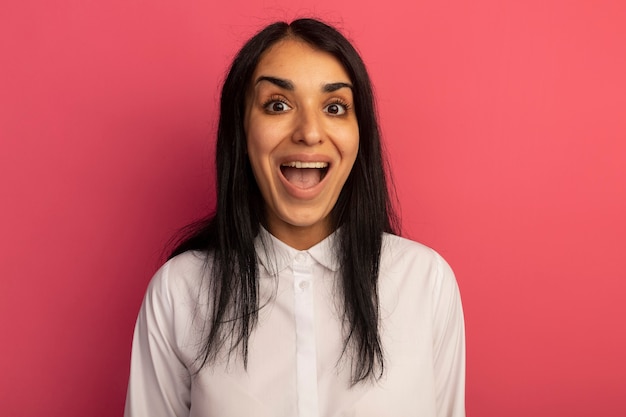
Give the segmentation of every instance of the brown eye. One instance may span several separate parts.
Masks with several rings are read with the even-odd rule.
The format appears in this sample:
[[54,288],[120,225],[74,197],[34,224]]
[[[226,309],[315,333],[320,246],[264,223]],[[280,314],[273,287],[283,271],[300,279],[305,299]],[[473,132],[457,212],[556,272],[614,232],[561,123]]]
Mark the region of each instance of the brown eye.
[[334,115],[342,115],[346,113],[346,106],[339,103],[334,103],[327,105],[324,110],[326,112],[329,114]]
[[277,100],[273,100],[266,104],[265,107],[266,110],[271,113],[280,113],[285,112],[291,109],[291,107],[284,102],[282,101]]

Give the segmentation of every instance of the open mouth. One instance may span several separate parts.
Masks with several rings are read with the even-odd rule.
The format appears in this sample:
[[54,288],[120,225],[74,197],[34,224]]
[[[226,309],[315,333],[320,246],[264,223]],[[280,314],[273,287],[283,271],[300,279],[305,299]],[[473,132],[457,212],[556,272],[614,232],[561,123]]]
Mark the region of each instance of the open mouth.
[[312,188],[321,182],[324,178],[328,171],[329,165],[327,162],[308,162],[294,161],[281,164],[280,169],[283,175],[287,180],[290,183],[299,188],[304,189]]

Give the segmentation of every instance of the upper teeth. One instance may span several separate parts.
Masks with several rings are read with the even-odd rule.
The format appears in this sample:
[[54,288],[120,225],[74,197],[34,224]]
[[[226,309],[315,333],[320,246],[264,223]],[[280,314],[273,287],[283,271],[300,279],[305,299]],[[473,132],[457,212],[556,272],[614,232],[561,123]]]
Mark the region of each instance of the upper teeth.
[[291,162],[283,163],[282,166],[300,168],[326,168],[329,164],[325,162],[308,162],[295,161]]

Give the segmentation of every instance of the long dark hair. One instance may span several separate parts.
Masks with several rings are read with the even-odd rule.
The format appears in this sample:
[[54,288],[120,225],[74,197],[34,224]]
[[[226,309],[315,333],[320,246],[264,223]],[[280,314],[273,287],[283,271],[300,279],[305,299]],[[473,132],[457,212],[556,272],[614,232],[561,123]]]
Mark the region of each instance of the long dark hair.
[[384,369],[383,351],[379,330],[378,278],[383,232],[397,233],[397,221],[389,196],[385,161],[383,157],[371,83],[364,64],[359,55],[347,39],[331,26],[314,19],[299,19],[290,23],[280,22],[269,25],[249,40],[235,57],[222,89],[216,150],[217,204],[214,214],[190,227],[170,257],[189,250],[203,250],[211,261],[212,276],[210,280],[208,324],[210,329],[198,357],[200,368],[215,360],[219,352],[226,347],[230,355],[239,349],[247,366],[248,340],[258,319],[258,268],[254,242],[264,218],[264,203],[253,175],[246,151],[244,125],[245,101],[252,75],[263,52],[282,39],[292,37],[305,41],[315,48],[330,53],[341,62],[353,83],[354,105],[359,127],[359,148],[355,163],[331,214],[333,229],[339,228],[336,250],[341,261],[341,268],[345,331],[344,355],[352,357],[352,382],[356,383],[371,378],[379,379]]

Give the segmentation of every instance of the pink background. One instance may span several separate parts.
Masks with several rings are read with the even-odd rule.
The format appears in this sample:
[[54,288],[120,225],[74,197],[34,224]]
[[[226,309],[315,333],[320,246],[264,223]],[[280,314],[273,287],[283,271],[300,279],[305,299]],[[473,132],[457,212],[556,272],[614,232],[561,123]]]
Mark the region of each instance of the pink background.
[[394,4],[387,1],[180,1],[154,0],[62,1],[22,0],[0,2],[0,191],[1,195],[0,240],[0,413],[5,416],[120,416],[124,403],[133,325],[146,285],[161,261],[168,238],[178,229],[213,205],[211,155],[220,82],[236,49],[257,29],[274,20],[312,14],[340,26],[362,53],[375,83],[384,135],[394,171],[406,235],[436,248],[455,268],[464,301],[468,342],[467,407],[469,417],[581,416],[622,417],[626,415],[626,10],[624,1],[508,1],[482,0],[416,1]]

